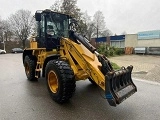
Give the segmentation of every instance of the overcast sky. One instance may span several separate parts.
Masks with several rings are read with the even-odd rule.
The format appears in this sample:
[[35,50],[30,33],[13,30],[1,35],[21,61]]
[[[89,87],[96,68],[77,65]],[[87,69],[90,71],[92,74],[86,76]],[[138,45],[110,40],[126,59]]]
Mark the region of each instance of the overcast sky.
[[[90,16],[93,16],[94,14],[97,10],[101,10],[102,11],[104,15],[107,28],[111,30],[113,34],[122,34],[125,30],[127,34],[132,34],[143,31],[154,30],[160,30],[160,0],[78,0],[77,6],[84,12],[87,11]],[[2,19],[6,19],[9,15],[15,13],[17,10],[22,9],[26,9],[32,11],[33,15],[36,10],[50,8],[50,7],[54,2],[54,0],[0,0],[0,15]]]

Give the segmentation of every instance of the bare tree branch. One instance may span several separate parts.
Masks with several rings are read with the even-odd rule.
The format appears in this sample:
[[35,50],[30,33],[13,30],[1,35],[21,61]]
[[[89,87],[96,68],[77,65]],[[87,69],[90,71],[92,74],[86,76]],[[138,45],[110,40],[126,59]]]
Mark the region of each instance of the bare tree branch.
[[111,34],[111,31],[106,28],[106,25],[103,14],[101,11],[97,11],[94,15],[93,18],[94,16],[93,20],[94,26],[96,29],[96,31],[94,31],[94,36],[99,37],[105,37]]
[[31,31],[34,26],[34,22],[35,22],[33,18],[33,16],[30,11],[21,9],[22,10],[19,10],[14,14],[11,15],[8,20],[9,20],[11,27],[12,32],[16,35],[14,36],[18,36],[16,37],[18,38],[23,42],[23,46],[25,49],[25,42],[30,34],[31,34]]

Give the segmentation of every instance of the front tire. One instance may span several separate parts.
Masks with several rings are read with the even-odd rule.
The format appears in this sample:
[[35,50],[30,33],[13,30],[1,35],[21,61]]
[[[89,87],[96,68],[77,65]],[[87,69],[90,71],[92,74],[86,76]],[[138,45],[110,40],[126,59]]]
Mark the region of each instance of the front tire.
[[56,60],[52,60],[48,62],[46,66],[46,70],[45,72],[46,74],[47,86],[49,93],[54,101],[58,103],[63,103],[68,101],[73,95],[75,91],[76,84],[75,83],[74,74],[71,68],[68,63],[67,63],[64,61]]
[[28,79],[28,80],[32,81],[36,81],[37,79],[35,76],[35,71],[36,65],[34,60],[32,56],[25,56],[24,62],[25,72]]

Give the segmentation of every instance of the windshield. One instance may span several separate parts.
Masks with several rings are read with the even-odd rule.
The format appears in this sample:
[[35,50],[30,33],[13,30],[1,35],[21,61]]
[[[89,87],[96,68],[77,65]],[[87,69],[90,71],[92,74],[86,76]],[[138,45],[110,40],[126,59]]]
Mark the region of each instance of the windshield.
[[64,37],[68,37],[68,30],[69,26],[68,28],[69,21],[68,16],[61,14],[53,13],[48,16],[47,17],[47,32],[50,32],[50,34]]

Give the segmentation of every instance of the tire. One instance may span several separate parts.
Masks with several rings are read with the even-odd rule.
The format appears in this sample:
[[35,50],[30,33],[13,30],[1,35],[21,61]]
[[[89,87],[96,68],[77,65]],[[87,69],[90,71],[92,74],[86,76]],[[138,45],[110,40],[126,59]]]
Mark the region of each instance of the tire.
[[35,77],[35,73],[36,63],[32,57],[33,56],[25,56],[24,62],[25,72],[27,77],[29,81],[35,81],[38,79]]
[[69,64],[64,61],[56,60],[52,60],[48,62],[46,66],[45,73],[46,78],[47,82],[47,87],[50,95],[53,100],[58,103],[64,103],[68,101],[73,95],[75,91],[76,84],[75,83],[74,74]]

